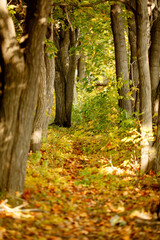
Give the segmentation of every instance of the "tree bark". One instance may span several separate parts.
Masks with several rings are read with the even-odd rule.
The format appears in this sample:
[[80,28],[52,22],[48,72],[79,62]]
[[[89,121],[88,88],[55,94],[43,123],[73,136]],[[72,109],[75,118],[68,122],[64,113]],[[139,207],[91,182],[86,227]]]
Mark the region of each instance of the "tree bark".
[[[132,13],[131,17],[128,18],[128,29],[129,35],[128,33],[130,48],[131,55],[130,62],[130,78],[132,81],[132,99],[133,97],[132,104],[132,111],[135,112],[139,111],[139,92],[138,88],[139,78],[139,74],[137,58],[137,40],[136,23],[135,16],[133,12]],[[129,7],[127,7],[127,10],[131,11],[131,8]]]
[[150,57],[150,69],[151,75],[152,95],[152,105],[153,109],[152,112],[153,114],[157,113],[157,107],[158,109],[157,128],[156,139],[153,145],[153,154],[151,160],[150,169],[155,170],[156,172],[160,171],[160,106],[159,87],[159,59],[160,61],[159,53],[160,49],[159,40],[160,29],[159,28],[160,14],[159,12],[160,0],[158,0],[154,10],[153,11],[153,23],[151,31],[151,38]]
[[85,57],[83,53],[81,53],[79,58],[78,61],[78,80],[82,81],[81,80],[85,77],[86,66],[85,61]]
[[33,124],[31,139],[30,146],[30,150],[35,153],[36,151],[40,151],[41,143],[42,139],[42,135],[43,127],[45,119],[46,113],[47,104],[46,97],[46,69],[44,55],[45,55],[44,50],[44,46],[42,46],[41,57],[42,55],[41,60],[39,74],[39,79],[38,96],[36,110],[34,119]]
[[[40,73],[40,77],[39,75],[40,80],[38,92],[38,97],[36,111],[34,119],[32,133],[30,146],[30,150],[32,150],[32,152],[40,151],[42,136],[44,140],[45,139],[47,138],[47,131],[48,127],[49,117],[51,113],[53,100],[53,90],[54,86],[55,70],[55,65],[54,63],[55,61],[53,57],[50,60],[49,53],[46,52],[46,47],[42,47],[41,57]],[[47,39],[53,41],[53,24],[49,24],[47,34]]]
[[[47,132],[48,128],[49,120],[51,114],[53,102],[54,83],[55,77],[55,58],[49,58],[49,54],[47,53],[45,53],[45,57],[46,73],[46,96],[47,106],[45,119],[43,127],[43,136],[45,140],[47,137]],[[53,42],[53,32],[49,40],[52,40]]]
[[56,113],[54,123],[57,125],[61,126],[65,126],[66,124],[66,88],[67,76],[69,61],[68,51],[70,42],[69,32],[70,30],[69,29],[65,31],[61,30],[58,35],[58,32],[55,26],[54,31],[54,41],[55,45],[58,50],[57,56],[55,60],[56,66],[55,81],[54,85],[55,89],[56,103]]
[[[75,73],[77,64],[76,51],[77,50],[73,50],[69,58],[69,66],[67,78],[66,91],[66,126],[69,127],[71,126],[71,116],[72,110],[73,96],[74,92],[75,78]],[[75,48],[77,43],[76,36],[76,32],[75,30],[71,30],[70,33],[70,48]]]
[[154,170],[155,172],[159,172],[160,170],[160,103],[157,105],[159,106],[158,113],[157,128],[156,140],[155,141],[153,146],[153,150],[152,161],[150,165],[150,169]]
[[159,81],[159,73],[160,55],[160,41],[159,43],[160,35],[160,14],[158,10],[158,6],[154,8],[152,14],[153,15],[151,33],[151,42],[149,59],[150,67],[151,84],[152,92],[152,111],[153,117],[157,112],[158,114],[158,105],[159,99],[158,101],[159,95],[158,91]]
[[47,19],[49,14],[50,1],[40,0],[33,1],[28,0],[28,8],[27,10],[25,36],[26,40],[23,45],[24,47],[25,56],[16,39],[16,36],[12,20],[9,16],[7,9],[7,5],[5,0],[0,0],[0,38],[1,72],[0,77],[1,85],[0,108],[0,184],[0,188],[7,190],[10,192],[17,192],[15,191],[23,192],[26,168],[26,164],[28,153],[33,121],[38,89],[38,76],[40,60],[40,52],[46,32]]
[[149,161],[150,139],[152,136],[152,116],[151,95],[151,86],[150,77],[148,51],[149,46],[148,31],[149,21],[148,17],[147,2],[146,0],[137,0],[136,10],[137,38],[137,53],[139,70],[140,84],[140,101],[141,123],[142,140],[141,161],[141,171],[143,172],[147,172],[149,164]]
[[129,74],[128,69],[127,54],[125,38],[124,31],[123,20],[122,16],[121,3],[119,3],[111,5],[111,24],[114,40],[115,51],[116,67],[116,74],[118,86],[119,98],[119,106],[123,109],[127,111],[130,115],[132,114],[131,103],[129,96],[127,96],[130,90],[129,87]]
[[71,116],[73,99],[73,95],[75,79],[76,63],[77,63],[75,50],[72,50],[70,54],[69,50],[75,48],[75,47],[77,43],[76,34],[76,29],[72,29],[70,28],[66,30],[63,30],[61,26],[61,28],[58,32],[56,28],[54,28],[54,41],[55,45],[58,50],[57,56],[55,60],[56,64],[55,88],[56,102],[56,114],[54,123],[60,126],[66,127],[70,127],[71,125]]

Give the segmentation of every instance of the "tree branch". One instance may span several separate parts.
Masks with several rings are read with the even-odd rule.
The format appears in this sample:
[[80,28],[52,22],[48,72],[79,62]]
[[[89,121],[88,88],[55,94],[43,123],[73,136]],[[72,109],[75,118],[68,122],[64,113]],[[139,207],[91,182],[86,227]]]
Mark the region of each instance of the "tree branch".
[[68,11],[67,12],[67,7],[65,5],[65,9],[64,7],[65,11],[67,20],[71,28],[72,33],[74,30],[73,26],[69,18]]

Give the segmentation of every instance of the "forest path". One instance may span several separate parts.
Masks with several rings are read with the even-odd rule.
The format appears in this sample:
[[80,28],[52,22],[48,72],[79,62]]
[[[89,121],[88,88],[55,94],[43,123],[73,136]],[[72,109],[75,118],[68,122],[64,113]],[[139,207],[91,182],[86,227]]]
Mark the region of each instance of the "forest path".
[[128,143],[116,138],[111,140],[111,136],[106,136],[106,134],[96,135],[91,132],[85,132],[82,128],[74,130],[55,127],[49,130],[48,141],[42,145],[41,153],[29,154],[25,190],[21,198],[13,198],[1,195],[1,199],[8,198],[9,208],[19,206],[23,201],[28,204],[25,208],[29,212],[19,211],[1,212],[0,239],[19,240],[17,239],[58,240],[83,240],[120,239],[126,240],[133,239],[160,239],[160,221],[156,221],[156,212],[159,201],[160,191],[160,185],[159,178],[151,172],[150,175],[138,176],[137,172],[139,167],[138,162],[138,150],[134,146],[134,144]]

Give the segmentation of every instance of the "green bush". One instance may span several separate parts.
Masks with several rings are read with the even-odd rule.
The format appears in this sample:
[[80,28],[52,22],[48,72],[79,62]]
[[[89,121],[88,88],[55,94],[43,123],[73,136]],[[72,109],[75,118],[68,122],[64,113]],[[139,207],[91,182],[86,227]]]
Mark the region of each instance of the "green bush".
[[73,107],[72,120],[74,126],[77,125],[82,125],[87,128],[91,131],[99,133],[100,132],[108,132],[115,131],[115,129],[119,131],[125,131],[130,129],[131,128],[136,126],[136,120],[130,116],[127,112],[123,110],[118,107],[118,100],[117,93],[115,89],[115,87],[110,86],[109,88],[99,89],[95,89],[91,92],[86,91],[82,88],[81,87],[78,93],[78,104]]

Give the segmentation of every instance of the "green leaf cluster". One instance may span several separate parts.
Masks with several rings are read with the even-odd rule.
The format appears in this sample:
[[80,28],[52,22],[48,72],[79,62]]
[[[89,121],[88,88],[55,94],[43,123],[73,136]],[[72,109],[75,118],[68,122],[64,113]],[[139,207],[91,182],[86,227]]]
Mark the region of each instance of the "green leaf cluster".
[[54,41],[48,40],[50,39],[45,39],[45,44],[46,48],[45,49],[48,54],[48,57],[51,59],[53,56],[54,58],[57,52],[58,51],[53,42]]

